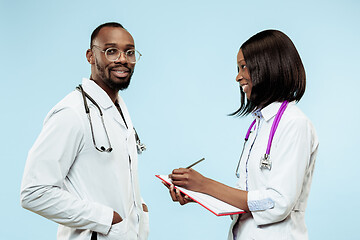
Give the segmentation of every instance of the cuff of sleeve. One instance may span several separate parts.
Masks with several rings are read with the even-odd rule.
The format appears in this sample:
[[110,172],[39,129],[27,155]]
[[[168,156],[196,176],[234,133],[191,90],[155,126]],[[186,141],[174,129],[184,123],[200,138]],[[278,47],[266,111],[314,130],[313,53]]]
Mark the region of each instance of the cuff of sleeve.
[[96,232],[101,233],[105,235],[107,235],[110,230],[112,223],[113,218],[113,214],[114,210],[111,208],[107,206],[101,205],[99,203],[98,210],[98,215],[96,215],[100,218],[97,220],[97,224],[95,226],[92,230]]
[[260,191],[249,191],[248,194],[248,206],[250,211],[252,212],[259,211],[263,211],[265,210],[274,208],[274,202],[272,199],[262,195]]

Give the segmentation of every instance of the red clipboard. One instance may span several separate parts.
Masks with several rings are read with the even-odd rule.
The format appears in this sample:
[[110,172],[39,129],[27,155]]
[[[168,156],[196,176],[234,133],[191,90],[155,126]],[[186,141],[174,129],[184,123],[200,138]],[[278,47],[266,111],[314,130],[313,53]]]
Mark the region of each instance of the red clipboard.
[[[175,188],[202,206],[206,209],[211,212],[217,216],[225,216],[245,213],[245,211],[241,209],[235,207],[231,205],[213,197],[209,195],[189,190],[176,186],[175,187]],[[171,184],[172,184],[170,179],[165,175],[155,175],[156,177],[170,185]]]

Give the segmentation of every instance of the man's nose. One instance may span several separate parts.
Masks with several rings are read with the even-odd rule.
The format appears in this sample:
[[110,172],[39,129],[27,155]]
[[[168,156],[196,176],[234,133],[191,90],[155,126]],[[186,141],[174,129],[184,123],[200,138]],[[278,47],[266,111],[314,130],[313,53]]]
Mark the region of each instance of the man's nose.
[[119,57],[115,62],[115,63],[119,63],[123,64],[127,63],[126,53],[124,52],[120,52],[120,56]]

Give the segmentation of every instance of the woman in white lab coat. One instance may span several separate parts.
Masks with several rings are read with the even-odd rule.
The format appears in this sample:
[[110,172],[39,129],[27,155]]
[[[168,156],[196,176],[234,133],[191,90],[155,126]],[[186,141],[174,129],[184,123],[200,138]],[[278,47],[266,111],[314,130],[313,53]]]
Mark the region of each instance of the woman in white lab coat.
[[[300,57],[294,45],[288,36],[278,30],[267,30],[256,34],[242,44],[237,56],[238,74],[235,79],[240,84],[241,100],[240,108],[233,115],[244,116],[251,114],[254,119],[254,124],[249,128],[246,141],[237,171],[238,181],[235,188],[227,186],[219,182],[205,177],[192,169],[177,168],[169,175],[175,185],[211,195],[221,200],[246,211],[246,213],[233,216],[233,220],[229,231],[228,240],[238,239],[272,239],[307,240],[308,236],[304,216],[312,178],[318,145],[318,141],[315,130],[311,122],[296,105],[304,94],[306,82],[305,71]],[[191,201],[188,197],[183,195],[171,185],[169,188],[172,199],[182,205]]]

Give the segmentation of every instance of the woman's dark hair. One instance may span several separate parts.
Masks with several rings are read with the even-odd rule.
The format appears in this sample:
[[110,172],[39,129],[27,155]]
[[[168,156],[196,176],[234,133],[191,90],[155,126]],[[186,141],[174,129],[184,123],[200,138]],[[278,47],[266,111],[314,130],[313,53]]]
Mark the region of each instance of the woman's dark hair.
[[124,29],[125,29],[120,23],[114,22],[108,22],[103,24],[102,24],[97,27],[92,33],[91,36],[90,45],[90,49],[92,49],[94,39],[95,39],[102,28],[107,27],[118,27]]
[[276,30],[266,30],[256,34],[243,43],[240,48],[244,56],[247,68],[248,68],[253,86],[251,92],[250,100],[248,100],[240,86],[241,98],[241,105],[239,109],[230,115],[244,116],[257,109],[263,108],[274,102],[293,101],[299,101],[305,92],[306,82],[305,70],[298,52],[289,37],[280,31]]

